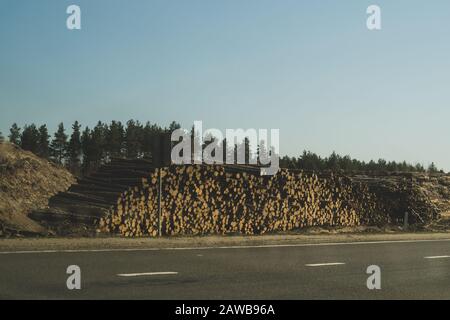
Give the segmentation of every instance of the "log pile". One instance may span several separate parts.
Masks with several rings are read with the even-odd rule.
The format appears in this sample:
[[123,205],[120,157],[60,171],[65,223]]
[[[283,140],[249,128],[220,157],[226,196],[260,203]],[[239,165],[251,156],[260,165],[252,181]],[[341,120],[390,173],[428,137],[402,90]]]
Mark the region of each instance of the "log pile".
[[141,182],[141,177],[150,175],[155,170],[151,161],[143,159],[135,160],[117,159],[113,159],[110,163],[103,165],[97,172],[85,177],[77,179],[77,183],[73,184],[66,192],[61,192],[49,199],[49,204],[48,208],[32,211],[29,215],[30,218],[46,226],[58,234],[66,234],[71,232],[80,225],[95,232],[95,226],[99,219],[105,216],[109,210],[116,202],[118,196],[126,189],[135,186],[140,186]]
[[215,166],[199,165],[173,166],[162,168],[161,216],[159,213],[158,192],[159,188],[158,171],[149,160],[114,159],[109,163],[104,165],[95,173],[80,179],[67,190],[50,198],[48,208],[31,212],[29,216],[60,235],[78,234],[79,227],[93,235],[96,230],[130,237],[141,236],[158,236],[160,225],[162,235],[244,234],[250,235],[289,231],[314,226],[328,227],[337,226],[380,225],[388,223],[402,223],[405,212],[410,212],[410,223],[425,223],[437,217],[438,213],[450,210],[450,176],[441,175],[435,176],[401,173],[344,174],[328,172],[309,172],[281,169],[277,175],[261,177],[259,167],[230,165]]
[[[394,223],[402,223],[404,218],[404,213],[409,212],[409,223],[423,223],[438,218],[439,213],[446,210],[445,204],[450,201],[449,193],[450,189],[443,184],[449,178],[443,175],[438,177],[444,181],[439,181],[435,178],[430,184],[431,176],[423,173],[386,173],[382,175],[380,174],[353,175],[352,179],[366,185],[371,192],[376,195],[378,199],[382,200],[384,206],[390,216],[390,220]],[[439,191],[445,194],[440,195]]]
[[[330,173],[317,174],[283,169],[276,175],[261,177],[257,168],[237,166],[215,166],[189,165],[187,166],[173,166],[162,169],[161,218],[161,227],[162,235],[185,235],[230,234],[236,233],[250,235],[293,230],[313,226],[355,226],[363,224],[380,224],[389,222],[390,217],[387,213],[387,209],[374,193],[369,191],[368,185],[341,175]],[[142,236],[157,236],[159,227],[158,186],[158,173],[154,172],[147,177],[142,178],[141,184],[130,188],[118,197],[116,205],[111,209],[108,215],[100,220],[99,229],[103,232],[118,233],[127,237]]]

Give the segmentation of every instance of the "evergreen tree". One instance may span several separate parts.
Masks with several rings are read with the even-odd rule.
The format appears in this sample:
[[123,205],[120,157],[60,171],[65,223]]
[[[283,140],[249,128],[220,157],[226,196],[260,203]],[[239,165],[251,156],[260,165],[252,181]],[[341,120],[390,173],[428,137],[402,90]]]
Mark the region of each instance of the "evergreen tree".
[[124,136],[124,130],[123,126],[121,122],[112,121],[108,129],[107,134],[107,143],[106,150],[110,157],[119,157],[123,154]]
[[39,131],[38,148],[38,155],[43,158],[48,159],[50,155],[50,146],[49,148],[50,141],[49,143],[50,135],[48,134],[48,130],[45,124],[41,126],[40,126],[38,130]]
[[378,161],[377,168],[378,171],[386,171],[387,161],[383,159],[379,159]]
[[399,171],[403,171],[400,169],[402,169],[400,165],[398,165],[395,161],[391,161],[387,163],[386,167],[387,171],[394,172]]
[[[155,137],[156,137],[161,133],[163,132],[163,129],[155,124],[152,125],[150,122],[147,122],[144,128],[142,133],[143,137],[142,142],[142,150],[144,157],[149,157],[151,154],[153,150],[153,144],[155,141]],[[170,126],[168,130],[171,130]]]
[[126,154],[127,158],[133,159],[141,157],[142,148],[143,136],[143,128],[139,121],[129,120],[125,131],[125,138]]
[[69,169],[72,173],[79,174],[81,166],[82,147],[81,140],[81,134],[80,130],[81,126],[76,120],[72,127],[72,133],[68,145],[68,163]]
[[[331,170],[336,171],[340,169],[339,163],[340,163],[341,158],[334,150],[331,155],[325,160],[327,169]],[[316,168],[315,170],[317,170]]]
[[18,127],[16,123],[14,123],[10,129],[10,135],[8,136],[10,143],[17,145],[20,145],[21,130],[22,129]]
[[354,170],[354,168],[352,160],[350,156],[348,155],[347,155],[343,157],[340,157],[339,168],[342,170],[346,171],[350,171]]
[[439,171],[433,161],[429,166],[427,171],[429,172],[427,173],[437,173]]
[[[24,126],[22,131],[15,122],[10,128],[9,141],[46,159],[50,156],[58,163],[66,164],[72,172],[79,173],[82,167],[84,173],[88,173],[113,157],[125,156],[132,159],[151,156],[156,137],[163,133],[168,134],[180,128],[180,124],[174,121],[167,127],[163,128],[155,124],[148,122],[143,126],[139,121],[129,120],[125,129],[121,122],[113,121],[108,125],[99,121],[91,131],[88,127],[81,133],[81,125],[76,121],[72,126],[73,130],[69,141],[61,122],[50,145],[47,125],[43,125],[38,128],[33,124]],[[366,162],[353,159],[347,155],[342,157],[334,151],[329,157],[323,158],[312,152],[306,150],[298,157],[284,156],[280,161],[280,166],[286,168],[318,171],[325,170],[350,172],[355,171],[363,171],[374,172],[378,171],[399,172],[425,172],[434,173],[443,172],[433,163],[426,169],[420,164],[412,164],[404,162],[387,161],[383,159]],[[232,156],[237,159],[237,148],[245,148],[245,163],[250,163],[257,155],[259,159],[264,155],[269,156],[271,151],[267,150],[264,144],[257,146],[256,155],[250,152],[250,140],[246,137],[242,144],[228,146],[225,138],[222,142],[225,162],[227,155]],[[192,145],[195,141],[199,142],[200,137],[194,136],[193,128],[191,131]],[[0,144],[5,140],[0,131]],[[204,142],[202,148],[206,147],[208,142]]]
[[34,123],[30,125],[25,125],[24,129],[22,135],[21,133],[20,146],[25,150],[30,151],[37,155],[38,155],[39,147],[39,140],[40,136],[39,131],[36,127]]
[[52,157],[57,163],[64,164],[67,156],[67,137],[63,123],[60,123],[57,130],[54,135],[54,139],[52,140],[50,150],[51,148],[51,153]]
[[[345,156],[343,157],[334,152],[327,158],[322,158],[316,154],[309,151],[304,151],[302,155],[296,159],[285,156],[280,160],[280,166],[286,168],[308,170],[333,170],[331,171],[341,170],[345,172],[358,171],[362,171],[375,172],[379,171],[400,172],[423,172],[427,171],[432,173],[443,172],[442,170],[438,170],[435,164],[433,162],[427,170],[420,164],[413,165],[406,162],[407,161],[399,162],[392,161],[388,162],[384,159],[380,159],[376,162],[372,160],[368,163],[354,159],[349,156]],[[258,153],[259,155],[261,151],[261,146],[259,146]]]
[[420,172],[425,172],[425,170],[422,164],[418,163],[415,165],[415,171]]
[[107,160],[107,151],[106,153],[107,146],[107,142],[108,126],[99,121],[93,129],[91,133],[91,140],[92,148],[91,152],[92,162],[93,160],[96,167],[97,167]]
[[171,133],[177,129],[180,129],[181,127],[181,125],[175,121],[172,121],[170,125],[169,126],[169,130],[168,128],[169,133]]
[[3,143],[4,142],[4,138],[1,131],[0,132],[0,143]]
[[318,170],[325,169],[326,163],[328,162],[326,159],[324,160],[320,158],[321,157],[316,154],[305,150],[298,160],[298,168],[306,170]]
[[91,134],[89,127],[86,127],[82,134],[81,141],[83,156],[83,162],[82,166],[84,174],[88,174],[90,172],[91,168],[91,164],[93,160],[93,155],[94,153],[92,141]]

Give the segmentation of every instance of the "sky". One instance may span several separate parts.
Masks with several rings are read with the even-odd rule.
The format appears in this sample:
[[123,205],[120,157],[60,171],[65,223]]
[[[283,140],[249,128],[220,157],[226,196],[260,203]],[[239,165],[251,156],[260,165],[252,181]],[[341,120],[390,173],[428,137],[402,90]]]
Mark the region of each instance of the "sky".
[[[306,149],[325,156],[334,151],[364,160],[381,158],[427,165],[433,162],[450,172],[450,40],[450,1],[382,0],[329,0],[313,1],[291,0],[48,0],[0,0],[0,131],[7,135],[11,124],[47,124],[52,131],[60,121],[68,127],[76,120],[91,127],[99,120],[103,121],[137,119],[167,126],[174,119],[189,129],[195,120],[202,120],[204,128],[231,128],[280,129],[280,153],[296,156]],[[374,3],[381,8],[382,30],[370,32],[366,26],[366,8]],[[71,3],[81,7],[81,30],[68,30],[66,9]]]

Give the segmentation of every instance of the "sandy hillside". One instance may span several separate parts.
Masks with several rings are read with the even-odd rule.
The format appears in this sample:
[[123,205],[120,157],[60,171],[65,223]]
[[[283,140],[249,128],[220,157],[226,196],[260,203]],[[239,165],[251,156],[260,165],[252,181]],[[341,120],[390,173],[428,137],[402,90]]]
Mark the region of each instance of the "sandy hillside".
[[61,191],[65,191],[69,186],[75,182],[75,178],[66,170],[55,165],[15,146],[8,143],[0,144],[0,236],[5,234],[18,232],[45,233],[45,229],[34,221],[27,217],[27,213],[33,210],[47,207],[49,197]]

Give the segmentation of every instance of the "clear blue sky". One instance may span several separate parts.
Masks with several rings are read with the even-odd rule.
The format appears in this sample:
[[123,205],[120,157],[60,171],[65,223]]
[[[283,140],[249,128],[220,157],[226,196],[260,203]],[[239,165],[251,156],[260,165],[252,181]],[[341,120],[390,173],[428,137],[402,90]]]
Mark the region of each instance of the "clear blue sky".
[[[206,127],[229,128],[279,128],[281,154],[298,155],[304,148],[326,156],[334,150],[364,160],[383,158],[428,164],[432,161],[450,171],[450,0],[421,1],[407,0],[385,1],[349,0],[345,1],[257,0],[107,0],[56,0],[50,1],[0,0],[0,130],[6,135],[11,123],[47,123],[52,131],[61,120],[68,126],[75,120],[91,127],[97,121],[137,119],[165,125],[175,119],[185,127],[190,127],[194,120],[203,120]],[[382,9],[382,31],[371,32],[366,29],[366,7],[377,3]],[[66,6],[77,3],[82,9],[82,31],[66,30]]]

